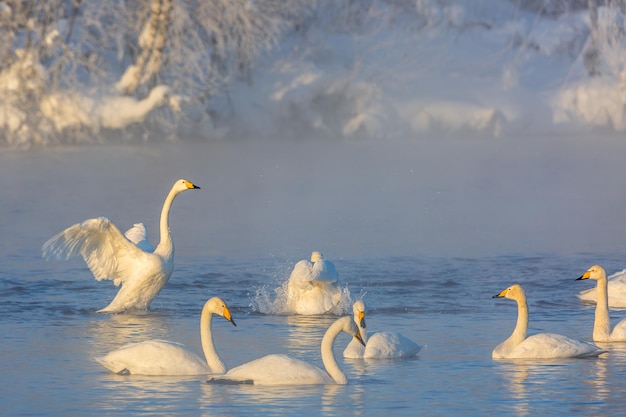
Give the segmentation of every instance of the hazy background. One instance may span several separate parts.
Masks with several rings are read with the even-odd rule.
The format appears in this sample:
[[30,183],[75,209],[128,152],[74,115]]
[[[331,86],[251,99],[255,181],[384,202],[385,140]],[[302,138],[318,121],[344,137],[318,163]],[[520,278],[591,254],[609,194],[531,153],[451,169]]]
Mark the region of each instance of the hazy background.
[[[516,138],[460,140],[435,138],[425,141],[356,142],[238,141],[203,144],[186,143],[136,147],[77,148],[0,154],[5,236],[3,250],[22,256],[38,256],[43,241],[70,225],[90,217],[107,216],[123,230],[142,220],[148,227],[152,243],[158,241],[158,221],[163,199],[175,179],[184,177],[201,186],[202,190],[185,193],[176,198],[171,215],[171,227],[178,255],[307,257],[312,250],[320,250],[331,257],[429,254],[447,256],[477,256],[519,253],[536,253],[619,252],[626,249],[624,207],[626,183],[622,170],[626,144],[614,138],[597,138],[593,141],[571,138]],[[20,208],[25,203],[39,208],[38,218],[23,218]],[[16,239],[25,239],[26,249],[15,246]]]

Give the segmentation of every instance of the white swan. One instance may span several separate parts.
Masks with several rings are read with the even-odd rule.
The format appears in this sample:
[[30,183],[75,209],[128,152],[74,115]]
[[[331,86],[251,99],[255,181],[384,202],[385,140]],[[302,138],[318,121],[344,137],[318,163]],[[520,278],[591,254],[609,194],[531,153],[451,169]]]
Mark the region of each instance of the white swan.
[[342,292],[338,282],[338,275],[334,265],[331,261],[325,260],[320,252],[314,251],[311,256],[311,261],[306,260],[302,260],[296,263],[293,270],[290,275],[287,286],[287,305],[297,314],[308,315],[323,314],[331,311],[342,301]]
[[422,347],[399,333],[393,332],[376,332],[368,336],[366,331],[365,312],[366,306],[362,300],[357,300],[353,305],[354,321],[365,344],[365,347],[357,339],[353,338],[343,352],[344,358],[362,358],[366,359],[383,358],[403,358],[416,356]]
[[[626,308],[626,269],[608,276],[607,281],[608,285],[607,289],[608,293],[608,306],[614,308]],[[591,303],[596,303],[598,296],[596,287],[581,291],[578,295],[580,300]]]
[[595,356],[607,352],[594,345],[586,342],[569,338],[560,334],[542,333],[527,337],[528,319],[528,310],[525,293],[520,285],[516,284],[493,296],[494,299],[504,297],[517,301],[518,307],[518,317],[516,326],[511,336],[495,348],[492,353],[492,359],[542,359],[575,358]]
[[600,265],[595,265],[590,268],[580,277],[576,280],[594,279],[597,283],[597,300],[593,332],[593,340],[597,342],[622,342],[626,341],[626,319],[622,320],[614,326],[611,332],[610,323],[608,301],[608,295],[606,271]]
[[358,329],[350,317],[346,316],[338,319],[327,330],[322,340],[321,347],[321,356],[325,371],[307,362],[280,354],[271,354],[233,368],[224,375],[213,377],[207,382],[224,383],[244,383],[260,385],[303,385],[326,384],[347,384],[348,379],[336,362],[332,349],[334,341],[340,332],[345,332],[360,340]]
[[[97,280],[112,279],[115,285],[122,285],[112,302],[99,312],[118,312],[135,309],[148,309],[152,301],[167,282],[172,273],[174,261],[174,248],[169,229],[169,213],[173,201],[178,194],[187,190],[200,188],[187,180],[181,179],[174,183],[163,204],[160,221],[160,242],[154,251],[150,252],[145,251],[123,235],[117,227],[106,218],[102,217],[87,220],[69,227],[48,240],[42,247],[43,257],[48,258],[66,259],[77,254],[81,255]],[[133,237],[132,228],[128,233]]]
[[123,374],[150,375],[183,375],[222,374],[226,371],[225,366],[215,350],[211,329],[211,320],[214,313],[222,316],[236,326],[236,325],[225,302],[218,297],[213,297],[206,302],[203,307],[200,322],[200,329],[201,341],[205,359],[203,359],[190,349],[181,344],[173,342],[160,340],[152,340],[129,344],[110,352],[106,356],[95,358],[99,363],[113,372]]

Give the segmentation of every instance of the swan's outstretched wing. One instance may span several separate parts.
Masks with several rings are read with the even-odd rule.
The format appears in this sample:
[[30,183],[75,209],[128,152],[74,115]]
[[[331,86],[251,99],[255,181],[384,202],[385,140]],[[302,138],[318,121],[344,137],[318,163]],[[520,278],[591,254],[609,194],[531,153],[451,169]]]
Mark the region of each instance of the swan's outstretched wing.
[[101,217],[93,219],[89,219],[69,227],[48,240],[42,247],[43,256],[47,259],[53,258],[66,259],[79,254],[83,257],[88,266],[97,280],[108,279],[113,280],[116,286],[130,278],[133,271],[140,270],[141,266],[147,261],[147,256],[152,255],[143,251],[133,243],[123,236],[117,227],[106,218]]
[[146,228],[143,223],[135,223],[132,228],[128,229],[125,233],[125,237],[136,245],[141,249],[146,252],[150,253],[154,252],[154,248],[149,242]]

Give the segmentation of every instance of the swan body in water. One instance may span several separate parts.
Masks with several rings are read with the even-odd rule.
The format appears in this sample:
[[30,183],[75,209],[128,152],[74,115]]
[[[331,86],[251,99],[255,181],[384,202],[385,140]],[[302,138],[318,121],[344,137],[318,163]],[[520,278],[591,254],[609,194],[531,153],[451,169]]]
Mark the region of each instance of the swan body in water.
[[[607,279],[608,306],[615,308],[626,308],[626,269],[610,275]],[[578,294],[578,298],[585,302],[592,303],[596,303],[598,297],[597,286],[589,289],[583,290]]]
[[213,377],[207,382],[214,383],[243,383],[259,385],[304,385],[327,384],[348,384],[348,379],[337,363],[332,350],[333,344],[336,338],[342,331],[361,340],[359,330],[349,316],[338,318],[328,329],[322,339],[321,348],[321,355],[325,370],[319,368],[311,363],[280,354],[271,354],[233,368],[225,374]]
[[145,227],[136,225],[127,232],[130,238],[124,236],[114,224],[104,217],[89,219],[68,228],[49,239],[42,247],[42,253],[45,258],[67,259],[77,254],[81,255],[97,280],[110,279],[117,286],[121,284],[121,288],[110,304],[99,311],[111,313],[132,310],[147,310],[151,302],[167,282],[172,274],[174,262],[174,246],[169,229],[169,214],[173,200],[179,193],[192,189],[200,189],[188,180],[180,179],[174,183],[163,204],[160,220],[160,242],[152,252],[141,248],[152,248],[145,244]]
[[422,347],[399,333],[393,332],[377,332],[367,335],[366,328],[365,314],[366,306],[362,300],[357,300],[353,305],[353,319],[359,330],[361,336],[365,345],[361,344],[356,338],[353,338],[343,352],[344,358],[384,359],[413,357],[416,356]]
[[590,268],[580,277],[576,280],[582,280],[589,279],[596,280],[597,293],[597,299],[593,332],[593,340],[597,342],[622,342],[626,341],[626,319],[622,320],[615,325],[612,331],[610,325],[607,282],[606,271],[600,265],[595,265]]
[[311,256],[311,260],[302,260],[296,263],[290,275],[287,286],[287,304],[296,314],[309,315],[323,314],[331,311],[341,303],[342,299],[342,291],[339,285],[337,272],[333,263],[329,260],[325,260],[320,252],[314,251]]
[[508,298],[516,301],[518,305],[518,317],[516,326],[511,336],[496,347],[492,353],[492,358],[497,359],[549,359],[572,358],[593,357],[606,352],[593,344],[567,337],[559,334],[543,333],[527,336],[528,322],[528,309],[524,290],[520,285],[515,284],[493,296],[493,298]]
[[234,325],[237,326],[225,302],[218,297],[213,297],[206,302],[203,307],[200,322],[200,331],[202,347],[205,357],[204,359],[188,348],[181,344],[173,342],[160,340],[152,340],[129,344],[95,359],[102,365],[113,372],[123,374],[150,375],[186,375],[223,374],[227,369],[215,350],[211,328],[212,314],[219,314]]

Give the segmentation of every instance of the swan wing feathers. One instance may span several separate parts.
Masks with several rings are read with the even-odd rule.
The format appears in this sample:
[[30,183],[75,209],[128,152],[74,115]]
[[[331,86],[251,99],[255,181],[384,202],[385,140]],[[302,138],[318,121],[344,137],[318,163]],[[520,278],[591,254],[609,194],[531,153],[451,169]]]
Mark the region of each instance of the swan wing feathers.
[[142,375],[189,375],[210,374],[211,371],[206,363],[194,352],[182,344],[163,340],[151,340],[142,342],[129,344],[110,352],[106,356],[95,358],[101,365],[115,373]]
[[132,271],[135,271],[146,262],[146,256],[153,256],[143,251],[124,236],[116,226],[106,218],[100,216],[99,218],[89,219],[69,227],[48,240],[42,247],[43,256],[48,259],[53,257],[59,259],[68,259],[73,256],[80,254],[97,280],[112,279],[117,286],[131,276]]
[[312,266],[311,272],[312,280],[323,282],[338,282],[338,274],[334,265],[331,261],[326,260],[322,259],[323,260],[316,261]]
[[143,223],[135,223],[132,228],[128,229],[124,234],[126,238],[132,242],[145,252],[154,252],[154,248],[149,242],[146,228]]
[[293,285],[299,288],[304,289],[309,287],[310,283],[313,279],[312,270],[313,264],[307,260],[302,260],[296,263],[291,273],[289,278],[289,282]]
[[215,380],[226,380],[252,383],[258,385],[291,385],[314,384],[323,384],[334,383],[331,377],[323,370],[307,362],[284,355],[280,354],[272,354],[241,365],[234,368],[229,371],[222,377],[216,377]]
[[547,333],[540,333],[528,337],[514,349],[507,357],[512,358],[549,359],[566,358],[577,358],[597,356],[602,353],[606,352],[593,344],[578,340],[572,339],[563,335]]
[[416,356],[422,347],[401,334],[392,332],[378,332],[373,334],[369,337],[363,354],[363,358],[399,358]]

